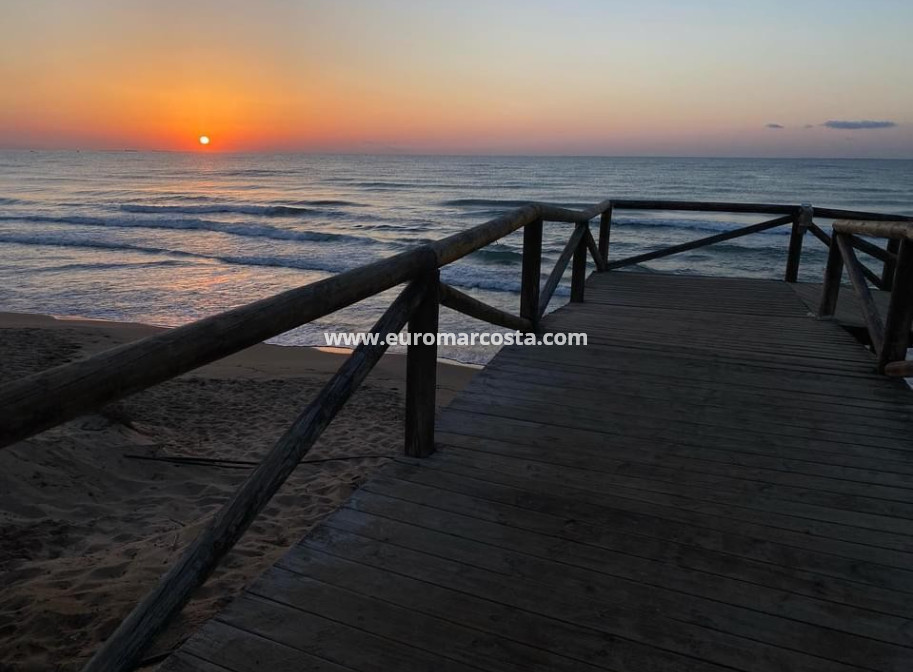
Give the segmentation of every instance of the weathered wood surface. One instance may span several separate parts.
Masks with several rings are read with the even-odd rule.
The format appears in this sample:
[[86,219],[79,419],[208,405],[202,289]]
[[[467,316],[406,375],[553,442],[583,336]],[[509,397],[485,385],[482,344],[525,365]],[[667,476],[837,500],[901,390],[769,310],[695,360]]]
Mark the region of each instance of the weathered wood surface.
[[437,418],[437,452],[424,460],[403,459],[385,468],[162,666],[162,671],[355,670],[619,671],[907,670],[913,657],[913,395],[902,382],[875,374],[875,359],[833,320],[816,320],[788,283],[605,272],[588,279],[585,303],[563,307],[542,320],[545,330],[589,332],[588,347],[506,347]]
[[891,221],[877,220],[863,221],[852,219],[834,221],[833,228],[840,233],[886,238],[903,238],[913,240],[913,224],[908,219],[904,220],[899,218]]

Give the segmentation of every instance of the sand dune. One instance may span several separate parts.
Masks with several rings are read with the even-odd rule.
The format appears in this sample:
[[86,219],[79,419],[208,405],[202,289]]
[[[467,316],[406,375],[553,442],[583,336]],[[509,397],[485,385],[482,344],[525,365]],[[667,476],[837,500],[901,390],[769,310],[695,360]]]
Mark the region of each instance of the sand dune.
[[[262,455],[340,364],[343,355],[314,350],[261,345],[1,451],[0,456],[0,651],[0,669],[17,670],[77,669],[148,589],[248,473],[248,469],[149,461],[130,457],[187,455],[253,461]],[[404,357],[388,354],[308,456],[307,460],[325,460],[301,465],[204,587],[147,655],[150,662],[179,643],[352,492],[378,466],[402,449]],[[0,380],[5,381],[153,333],[153,327],[8,314],[0,316]],[[441,364],[439,401],[445,402],[472,377],[474,369]]]

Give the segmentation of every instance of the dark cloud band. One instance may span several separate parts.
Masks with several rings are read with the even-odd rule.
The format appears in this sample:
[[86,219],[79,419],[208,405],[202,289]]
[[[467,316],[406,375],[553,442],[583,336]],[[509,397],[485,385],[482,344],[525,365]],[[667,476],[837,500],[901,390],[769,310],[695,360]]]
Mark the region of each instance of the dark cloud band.
[[863,130],[891,128],[898,126],[894,121],[884,121],[862,120],[855,121],[837,120],[832,120],[824,123],[823,126],[831,129],[848,130]]

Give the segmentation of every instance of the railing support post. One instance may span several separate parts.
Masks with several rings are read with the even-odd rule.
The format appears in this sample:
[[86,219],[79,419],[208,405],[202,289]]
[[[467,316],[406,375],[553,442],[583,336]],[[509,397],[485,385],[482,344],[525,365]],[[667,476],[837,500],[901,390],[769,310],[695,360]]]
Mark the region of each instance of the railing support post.
[[813,220],[813,209],[811,205],[803,204],[800,208],[793,222],[790,239],[789,248],[785,278],[786,282],[795,283],[797,281],[804,236],[806,232],[811,225]]
[[539,219],[526,225],[524,229],[520,307],[520,315],[532,322],[534,328],[538,328],[539,318],[539,305],[541,274],[541,260],[543,225],[543,220]]
[[825,271],[820,302],[818,312],[818,317],[829,317],[834,315],[838,299],[844,265],[843,258],[835,238],[839,235],[835,231],[831,239],[828,251],[827,263]]
[[600,218],[599,236],[598,243],[598,250],[604,263],[608,265],[608,259],[610,243],[611,228],[613,212],[613,207],[611,204],[603,213]]
[[[897,260],[889,258],[884,261],[883,265],[880,289],[890,289],[893,285],[893,281]],[[886,251],[897,256],[899,250],[900,240],[895,238],[891,238],[887,240]]]
[[[586,267],[588,251],[586,245],[586,240],[584,235],[580,240],[575,249],[572,264],[572,276],[570,302],[575,303],[582,303],[584,300],[586,275]],[[589,227],[589,222],[577,224],[578,227]]]
[[879,355],[878,369],[882,373],[889,362],[904,361],[909,343],[911,326],[913,326],[913,241],[904,238],[899,243],[888,312],[886,320],[884,344]]
[[439,321],[440,287],[438,270],[427,275],[425,295],[411,316],[408,323],[410,338],[417,338],[418,333],[422,335],[422,342],[410,341],[407,351],[406,374],[405,455],[412,457],[426,457],[434,452],[434,435],[437,359],[437,336]]

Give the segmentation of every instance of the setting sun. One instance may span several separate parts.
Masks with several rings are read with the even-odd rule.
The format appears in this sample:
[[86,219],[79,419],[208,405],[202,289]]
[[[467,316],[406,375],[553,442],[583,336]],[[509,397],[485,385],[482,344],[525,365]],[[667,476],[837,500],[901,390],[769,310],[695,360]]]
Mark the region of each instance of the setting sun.
[[208,136],[204,135],[199,137],[199,143],[204,146],[209,144],[210,143],[210,139]]

